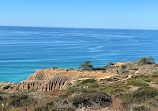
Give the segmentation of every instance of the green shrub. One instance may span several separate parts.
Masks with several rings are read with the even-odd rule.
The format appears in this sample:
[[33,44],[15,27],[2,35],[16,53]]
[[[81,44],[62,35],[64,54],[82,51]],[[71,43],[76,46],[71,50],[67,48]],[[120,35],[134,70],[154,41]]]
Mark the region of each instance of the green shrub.
[[6,90],[10,88],[12,86],[6,85],[8,86],[4,86],[3,89],[4,90]]
[[69,87],[66,91],[67,94],[76,93],[86,92],[86,89],[82,87]]
[[132,104],[137,104],[135,103],[139,104],[147,102],[147,101],[152,99],[156,97],[157,95],[158,97],[158,89],[157,89],[150,87],[143,87],[141,88],[140,88],[137,90],[128,94],[125,94],[123,97],[123,102],[122,103],[125,108],[127,108]]
[[155,73],[151,76],[154,77],[158,77],[158,73]]
[[79,69],[88,70],[93,70],[94,68],[92,64],[91,63],[90,65],[91,61],[87,61],[85,62],[79,66]]
[[42,107],[35,108],[34,111],[49,111],[48,107],[46,106],[40,106]]
[[106,79],[101,79],[101,81],[112,81],[114,79],[110,78],[104,78]]
[[147,102],[148,104],[158,108],[158,96],[154,97],[153,99],[151,99]]
[[151,82],[153,79],[151,77],[144,75],[141,75],[137,76],[133,76],[132,78],[139,80],[146,81],[147,82]]
[[0,96],[0,102],[3,101],[4,101],[4,97]]
[[132,109],[132,111],[151,111],[151,109],[146,107],[143,105],[139,106],[134,106]]
[[149,86],[148,83],[147,83],[144,81],[140,79],[135,79],[133,78],[127,81],[129,82],[126,84],[135,86],[144,87]]
[[51,67],[51,69],[58,69],[58,67]]
[[156,84],[158,84],[158,80],[156,80],[152,81]]
[[107,93],[112,93],[112,94],[121,92],[125,92],[127,90],[125,88],[113,87],[108,87],[104,88],[101,90]]
[[97,84],[92,84],[88,85],[88,88],[99,88],[100,86],[96,83]]
[[88,79],[84,80],[79,84],[84,85],[90,83],[95,83],[97,81],[94,79]]
[[150,56],[146,58],[144,57],[138,60],[138,64],[141,65],[150,64],[154,64],[155,63],[153,58]]
[[0,94],[7,94],[4,92],[0,91]]
[[114,63],[110,62],[109,61],[105,67],[110,67],[114,65]]
[[59,107],[55,107],[51,108],[51,111],[75,111],[75,108],[69,107],[57,108]]
[[137,71],[138,69],[139,68],[134,68],[129,70],[133,70]]
[[97,106],[102,107],[106,107],[110,105],[112,101],[111,97],[105,93],[101,92],[87,92],[89,93],[79,94],[81,95],[76,95],[76,96],[71,98],[70,101],[74,107],[79,108],[84,107],[86,107],[84,108]]
[[95,67],[94,70],[106,70],[106,68],[102,67]]
[[52,101],[47,103],[46,102],[46,106],[52,106],[50,107],[54,106],[54,101]]
[[18,94],[20,95],[12,95],[10,96],[10,100],[9,105],[16,107],[25,107],[29,106],[29,105],[34,103],[35,105],[37,102],[34,98],[27,96],[29,95],[22,94]]
[[14,108],[12,109],[7,110],[9,111],[21,111],[21,109],[19,108]]

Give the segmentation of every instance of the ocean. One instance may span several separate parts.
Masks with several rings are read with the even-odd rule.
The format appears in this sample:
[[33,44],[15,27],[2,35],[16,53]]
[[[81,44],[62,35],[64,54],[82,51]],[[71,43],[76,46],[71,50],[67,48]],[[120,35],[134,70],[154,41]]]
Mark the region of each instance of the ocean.
[[109,62],[134,61],[135,61],[142,57],[146,57],[151,56],[158,62],[158,30],[134,30],[112,29],[101,29],[63,28],[24,27],[0,26],[0,82],[19,82],[26,79],[29,75],[33,73],[37,70],[40,69],[53,67],[66,68],[78,68],[79,65],[85,61],[90,60],[95,67],[99,67],[104,66]]

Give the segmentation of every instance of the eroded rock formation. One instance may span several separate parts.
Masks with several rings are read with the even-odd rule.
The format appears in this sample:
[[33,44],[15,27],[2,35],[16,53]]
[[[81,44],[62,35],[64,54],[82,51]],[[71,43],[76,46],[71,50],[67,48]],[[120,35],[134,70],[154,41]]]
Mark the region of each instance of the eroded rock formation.
[[77,80],[83,78],[104,78],[115,75],[113,74],[104,73],[100,71],[83,71],[79,70],[61,69],[57,69],[49,68],[51,69],[46,69],[38,70],[33,74],[29,76],[27,80],[21,82],[17,85],[16,90],[27,90],[44,91],[50,91],[56,89],[62,89],[67,83],[71,83],[75,80]]

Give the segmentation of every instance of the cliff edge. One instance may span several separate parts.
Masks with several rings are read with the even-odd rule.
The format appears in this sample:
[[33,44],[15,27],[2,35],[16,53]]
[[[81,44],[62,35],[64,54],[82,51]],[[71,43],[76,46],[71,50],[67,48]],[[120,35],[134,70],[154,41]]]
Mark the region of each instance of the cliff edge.
[[100,79],[106,78],[116,75],[112,73],[105,73],[101,71],[87,71],[71,69],[58,69],[50,68],[48,69],[37,70],[35,73],[30,75],[27,80],[21,82],[17,85],[16,90],[27,90],[44,91],[50,91],[56,89],[62,89],[68,83],[72,83],[76,80],[87,78],[91,78]]

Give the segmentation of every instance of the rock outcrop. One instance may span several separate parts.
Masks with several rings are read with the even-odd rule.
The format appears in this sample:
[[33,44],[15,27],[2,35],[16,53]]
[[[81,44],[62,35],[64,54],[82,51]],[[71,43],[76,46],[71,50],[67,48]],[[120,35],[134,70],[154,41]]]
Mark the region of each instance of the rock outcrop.
[[16,90],[27,90],[44,91],[50,91],[56,89],[62,89],[67,83],[71,83],[75,80],[78,80],[82,78],[104,78],[109,77],[114,75],[116,74],[104,73],[100,71],[85,71],[69,69],[59,69],[49,68],[51,69],[46,69],[38,70],[33,74],[29,76],[27,80],[21,82],[17,85]]

